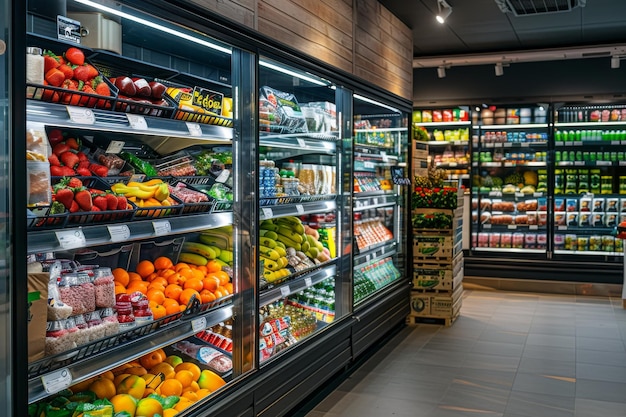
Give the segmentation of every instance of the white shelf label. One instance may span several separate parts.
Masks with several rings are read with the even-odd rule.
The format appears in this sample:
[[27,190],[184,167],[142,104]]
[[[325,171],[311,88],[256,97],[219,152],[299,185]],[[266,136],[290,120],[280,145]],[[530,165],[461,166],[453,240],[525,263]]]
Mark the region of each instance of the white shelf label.
[[510,162],[505,162],[504,165],[504,167],[513,167],[517,165],[516,163]]
[[583,142],[581,141],[574,141],[573,144],[573,146],[583,146]]
[[372,258],[372,255],[370,254],[366,255],[365,258],[366,262],[370,262]]
[[54,232],[58,241],[62,249],[71,249],[82,248],[86,246],[86,239],[82,230],[80,229],[70,229],[68,230],[62,230]]
[[198,123],[186,122],[186,125],[191,136],[202,136],[202,131],[201,127]]
[[501,197],[502,195],[503,194],[499,191],[490,191],[489,194],[489,196],[497,197]]
[[519,198],[520,197],[524,197],[525,195],[525,194],[520,192],[516,192],[515,195],[515,196]]
[[130,228],[126,225],[119,225],[113,226],[109,225],[107,228],[109,232],[112,242],[122,242],[127,241],[130,237]]
[[297,203],[296,208],[297,213],[301,215],[304,214],[305,211],[304,208],[302,204],[298,204]]
[[611,145],[620,145],[622,144],[621,141],[617,140],[618,141],[611,141]]
[[141,130],[147,130],[147,123],[145,117],[141,115],[131,114],[127,114],[127,118],[132,129]]
[[612,161],[596,161],[596,165],[599,166],[610,166],[612,165]]
[[91,125],[95,124],[95,115],[92,110],[88,108],[71,106],[66,106],[67,111],[69,115],[71,121],[78,124],[84,124]]
[[367,161],[366,160],[363,164],[364,168],[370,169],[374,169],[376,166],[373,162]]
[[511,147],[514,145],[510,142],[505,142],[503,145],[503,147]]
[[388,162],[388,157],[386,152],[385,151],[381,151],[380,154],[382,158],[382,159],[384,162]]
[[52,372],[41,377],[43,387],[47,394],[53,394],[63,390],[67,388],[71,385],[72,381],[72,377],[70,371],[66,368],[65,368]]
[[196,333],[200,332],[206,329],[207,322],[205,317],[199,317],[201,318],[194,319],[191,323],[193,332]]
[[487,148],[494,148],[495,146],[495,144],[493,143],[486,143],[485,146]]
[[225,183],[228,179],[230,176],[230,170],[226,169],[224,169],[218,176],[215,180],[215,182],[221,183]]
[[619,161],[619,166],[626,166],[626,161]]
[[129,181],[130,182],[143,182],[146,176],[145,174],[134,174],[130,176]]
[[567,226],[558,226],[557,229],[560,230],[568,230]]
[[451,162],[447,165],[450,167],[456,167],[457,165],[457,163],[455,162]]
[[529,230],[538,230],[538,225],[529,225]]
[[[585,161],[574,161],[574,166],[585,166]],[[603,161],[598,161],[601,162]]]
[[118,154],[122,151],[125,144],[125,142],[123,141],[118,141],[112,140],[109,144],[106,150],[106,153],[117,154]]
[[312,285],[312,279],[310,277],[306,277],[304,281],[305,281],[306,288],[307,287],[311,287]]
[[562,142],[555,142],[555,146],[560,147],[564,146],[564,143]]
[[543,196],[543,192],[534,192],[533,195],[533,197],[541,197]]
[[262,207],[262,212],[264,219],[269,219],[273,217],[273,213],[272,209],[268,207],[264,207],[263,209]]
[[507,228],[510,229],[517,229],[517,225],[508,225]]
[[158,221],[153,221],[152,223],[155,235],[158,236],[166,235],[170,233],[171,233],[171,225],[169,221],[167,220],[160,220]]
[[491,229],[492,227],[492,225],[490,224],[484,224],[483,227],[485,229]]
[[521,145],[521,147],[530,147],[530,143],[528,142],[522,142]]
[[288,285],[286,285],[280,288],[281,294],[284,297],[286,297],[291,294],[291,293],[290,289]]
[[297,138],[298,145],[302,148],[305,148],[306,146],[306,141],[302,138]]

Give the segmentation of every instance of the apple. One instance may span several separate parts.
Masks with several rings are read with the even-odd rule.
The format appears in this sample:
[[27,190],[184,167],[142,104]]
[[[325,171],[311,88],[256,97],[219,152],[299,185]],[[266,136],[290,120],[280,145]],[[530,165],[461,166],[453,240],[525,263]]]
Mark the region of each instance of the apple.
[[115,80],[115,85],[120,91],[122,93],[127,96],[131,97],[136,95],[137,91],[136,87],[132,79],[128,77],[124,76],[122,77],[117,77]]
[[183,359],[179,356],[175,355],[170,355],[169,357],[168,355],[164,361],[170,365],[175,368],[178,365],[182,363],[183,363]]
[[135,83],[136,91],[136,95],[143,97],[150,97],[152,94],[152,89],[147,81],[143,78],[132,78],[134,85]]
[[160,402],[153,398],[142,398],[137,404],[136,410],[134,416],[137,417],[152,417],[163,414],[163,408]]
[[151,94],[152,98],[157,99],[161,99],[166,90],[166,86],[161,83],[156,81],[152,81],[148,83],[151,89]]

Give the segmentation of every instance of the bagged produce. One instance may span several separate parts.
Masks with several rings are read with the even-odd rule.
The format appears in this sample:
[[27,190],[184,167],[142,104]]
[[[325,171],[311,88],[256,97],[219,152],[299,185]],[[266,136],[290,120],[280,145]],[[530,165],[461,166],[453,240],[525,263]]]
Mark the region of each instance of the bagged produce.
[[308,133],[307,123],[300,106],[296,98],[293,94],[280,91],[267,86],[261,87],[260,100],[260,119],[263,121],[269,121],[269,123],[262,122],[263,125],[269,125],[269,131],[279,133]]

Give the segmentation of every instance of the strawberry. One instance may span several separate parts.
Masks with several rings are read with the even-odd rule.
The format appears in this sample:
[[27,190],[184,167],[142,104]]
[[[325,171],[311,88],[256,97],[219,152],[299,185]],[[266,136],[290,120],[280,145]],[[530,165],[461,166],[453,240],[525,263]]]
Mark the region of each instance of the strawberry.
[[109,87],[106,83],[102,82],[98,84],[97,85],[95,90],[96,94],[104,96],[111,96],[110,88]]
[[[81,105],[88,107],[93,107],[98,101],[98,100],[92,97],[88,96],[83,96],[81,99]],[[83,92],[90,95],[95,95],[96,93],[93,89],[90,83],[85,83],[82,89]]]
[[90,170],[89,172],[89,169],[85,167],[81,167],[79,163],[79,165],[77,169],[76,167],[76,171],[79,176],[91,176],[92,174]]
[[82,66],[77,66],[74,70],[74,78],[77,80],[81,81],[86,82],[91,79],[90,75],[90,71],[88,67],[85,65],[80,65]]
[[[76,153],[79,158],[79,161],[87,161],[88,159],[87,155],[84,152],[80,151]],[[81,141],[77,140],[79,144],[81,143],[79,142]]]
[[47,134],[48,140],[51,146],[53,146],[53,147],[64,140],[63,132],[59,129],[51,129]]
[[78,204],[81,209],[85,211],[89,211],[93,208],[93,203],[91,194],[86,189],[82,188],[76,191],[74,195],[74,199]]
[[86,65],[86,66],[89,71],[89,75],[90,75],[89,79],[91,79],[95,78],[99,76],[99,72],[98,71],[93,65],[87,64]]
[[57,166],[55,165],[51,165],[50,168],[50,172],[51,176],[57,177],[59,176],[63,176],[63,175],[64,170],[62,169],[66,167]]
[[105,196],[107,203],[107,210],[116,210],[117,208],[118,201],[117,197],[114,194],[108,193]]
[[95,195],[93,198],[93,207],[97,208],[102,211],[106,211],[108,207],[108,203],[106,197],[103,195]]
[[58,56],[53,53],[54,52],[49,51],[45,51],[43,57],[44,55],[44,73],[46,73],[51,69],[58,68],[61,64]]
[[71,79],[73,78],[74,74],[74,70],[70,66],[66,64],[63,64],[59,66],[58,69],[64,73],[65,77],[66,80]]
[[56,191],[55,198],[56,200],[64,205],[66,209],[70,209],[74,200],[74,194],[71,189],[67,188],[61,188]]
[[117,210],[126,210],[128,205],[128,202],[126,197],[122,195],[118,195],[117,198]]
[[[78,163],[78,168],[84,168],[88,169],[90,164],[89,160],[85,159],[87,160],[80,160],[79,164]],[[79,158],[80,159],[80,155]]]
[[[63,104],[78,105],[81,97],[77,94],[67,93],[62,96]],[[78,90],[78,84],[75,80],[67,79],[62,83],[62,88],[69,90],[76,91]]]
[[89,169],[93,174],[98,175],[96,176],[104,177],[108,176],[108,168],[105,166],[97,164],[90,164]]
[[72,177],[70,176],[75,176],[76,174],[75,170],[71,168],[66,166],[62,166],[61,169],[61,176],[67,176]]
[[[65,142],[65,144],[69,146],[70,148],[74,150],[78,150],[80,147],[80,140],[73,137],[69,137]],[[79,160],[86,159],[86,156],[83,156],[85,157],[81,159],[80,156],[77,155],[79,159]],[[85,154],[81,152],[83,155]]]
[[79,188],[83,187],[83,183],[79,178],[73,177],[72,178],[68,178],[66,179],[67,187],[72,188]]
[[56,154],[52,154],[48,156],[48,160],[51,166],[60,167],[61,165],[61,164],[57,155]]
[[65,74],[61,71],[56,68],[53,68],[48,71],[45,75],[45,79],[49,84],[49,85],[57,87],[61,86],[65,79]]
[[83,52],[79,49],[75,47],[71,47],[66,50],[65,54],[65,58],[72,64],[81,66],[83,65],[85,61],[85,57]]
[[70,150],[70,147],[64,143],[59,143],[53,147],[53,153],[59,157],[60,157],[60,155]]
[[71,205],[69,209],[70,212],[73,213],[80,211],[80,207],[76,201],[74,200],[72,200]]
[[[103,215],[97,214],[99,215],[94,215],[93,218],[94,221],[102,221],[103,219]],[[91,212],[97,212],[104,211],[95,205],[93,205],[91,209]]]
[[79,158],[74,152],[68,151],[61,154],[60,157],[61,162],[68,167],[74,168],[79,162]]

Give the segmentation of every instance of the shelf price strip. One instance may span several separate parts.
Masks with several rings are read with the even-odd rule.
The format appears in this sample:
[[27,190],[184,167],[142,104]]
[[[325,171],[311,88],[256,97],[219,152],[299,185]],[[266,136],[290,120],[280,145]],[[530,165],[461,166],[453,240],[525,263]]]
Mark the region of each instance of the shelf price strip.
[[202,129],[200,125],[198,123],[186,122],[186,125],[190,135],[193,136],[202,136]]
[[192,329],[194,333],[197,333],[206,329],[207,324],[206,319],[205,317],[199,317],[201,318],[194,319],[191,323]]
[[290,286],[286,285],[282,287],[281,287],[280,291],[282,296],[285,297],[286,297],[291,294]]
[[78,124],[82,124],[91,125],[95,124],[95,116],[92,110],[88,108],[69,106],[66,107],[69,116],[71,121]]
[[130,228],[126,225],[119,225],[115,226],[107,226],[108,231],[110,235],[112,242],[122,242],[127,241],[130,237]]
[[147,123],[145,117],[141,115],[127,114],[127,118],[132,129],[141,130],[147,130],[148,128]]
[[162,221],[153,221],[152,223],[154,231],[155,236],[160,236],[169,234],[171,231],[171,225],[169,221],[165,220],[160,220]]
[[64,368],[50,373],[41,377],[42,384],[46,393],[50,394],[54,394],[67,388],[71,385],[72,381],[72,376],[70,372],[67,368]]
[[56,237],[62,249],[72,249],[81,248],[86,246],[86,239],[84,234],[81,229],[71,229],[69,230],[63,230],[55,232]]

